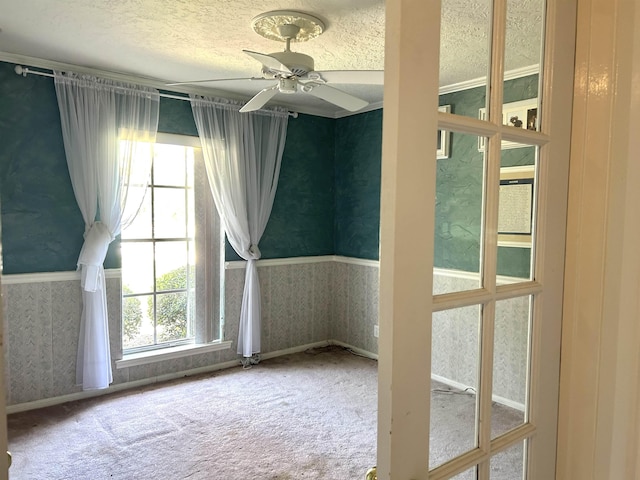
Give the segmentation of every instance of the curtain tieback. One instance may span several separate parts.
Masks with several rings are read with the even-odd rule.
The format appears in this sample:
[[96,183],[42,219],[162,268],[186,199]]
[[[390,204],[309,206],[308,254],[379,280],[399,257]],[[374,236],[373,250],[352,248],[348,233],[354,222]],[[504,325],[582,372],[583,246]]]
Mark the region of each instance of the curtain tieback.
[[100,288],[100,280],[103,273],[103,264],[109,245],[114,238],[108,228],[101,222],[98,221],[93,223],[85,234],[85,239],[78,260],[78,267],[82,267],[82,276],[81,283],[82,287],[85,291],[94,292]]
[[249,260],[257,260],[261,258],[261,253],[257,245],[253,244],[252,243],[249,247],[248,252]]

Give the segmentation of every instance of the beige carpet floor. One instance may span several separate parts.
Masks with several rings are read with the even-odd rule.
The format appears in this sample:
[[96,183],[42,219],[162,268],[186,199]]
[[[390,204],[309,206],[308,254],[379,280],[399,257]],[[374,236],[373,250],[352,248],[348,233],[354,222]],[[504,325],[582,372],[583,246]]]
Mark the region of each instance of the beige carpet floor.
[[[367,469],[376,464],[377,363],[334,346],[267,360],[248,370],[237,368],[173,381],[157,385],[8,416],[9,445],[13,458],[10,480],[99,480],[103,479],[278,480],[323,479],[340,480],[363,479]],[[432,434],[432,451],[446,453],[459,447],[460,421],[468,425],[475,401],[472,395],[448,395],[434,391],[434,410],[440,425],[450,422],[452,426]],[[512,480],[521,467],[521,450],[495,464],[496,480]],[[501,407],[498,413],[507,425],[518,420],[511,410]],[[468,474],[456,478],[474,478]],[[438,408],[439,402],[448,408]]]

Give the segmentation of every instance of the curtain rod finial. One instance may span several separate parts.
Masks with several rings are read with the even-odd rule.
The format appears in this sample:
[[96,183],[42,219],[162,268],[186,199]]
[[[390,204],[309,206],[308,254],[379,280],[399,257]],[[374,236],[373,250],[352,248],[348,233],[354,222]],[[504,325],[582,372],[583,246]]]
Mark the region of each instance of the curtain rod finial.
[[27,76],[28,70],[28,69],[20,65],[16,65],[14,68],[14,70],[17,75],[21,75],[25,77]]

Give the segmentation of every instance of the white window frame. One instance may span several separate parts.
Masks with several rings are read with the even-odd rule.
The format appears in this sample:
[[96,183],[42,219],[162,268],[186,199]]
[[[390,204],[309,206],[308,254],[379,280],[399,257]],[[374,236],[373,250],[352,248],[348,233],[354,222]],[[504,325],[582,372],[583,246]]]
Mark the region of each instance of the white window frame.
[[195,187],[196,259],[196,312],[193,326],[195,335],[192,341],[178,341],[173,345],[156,345],[125,353],[122,347],[122,324],[120,330],[120,353],[121,359],[116,361],[116,368],[122,368],[230,348],[232,341],[224,341],[224,294],[223,290],[224,240],[221,223],[210,192],[199,137],[162,133],[158,133],[155,143],[177,145],[194,148],[195,159],[194,176],[196,183]]

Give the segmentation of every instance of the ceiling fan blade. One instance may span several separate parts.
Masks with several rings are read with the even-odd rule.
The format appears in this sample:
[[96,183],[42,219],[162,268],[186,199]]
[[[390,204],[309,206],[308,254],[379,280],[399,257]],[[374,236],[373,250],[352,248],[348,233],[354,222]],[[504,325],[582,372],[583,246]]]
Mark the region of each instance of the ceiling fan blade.
[[345,84],[358,84],[379,85],[383,85],[384,81],[384,70],[336,70],[334,71],[319,71],[309,72],[306,77],[310,80],[315,81],[324,81],[328,83]]
[[270,99],[278,93],[278,86],[277,84],[271,87],[266,88],[261,91],[248,101],[239,111],[239,112],[243,113],[258,110],[264,106]]
[[243,50],[243,52],[262,63],[266,67],[271,70],[272,70],[288,74],[294,74],[288,67],[283,64],[276,58],[270,55],[251,51],[247,50]]
[[254,81],[259,81],[264,80],[269,81],[273,81],[273,79],[260,77],[244,77],[240,78],[224,78],[214,79],[200,80],[180,82],[168,83],[164,85],[168,86],[187,85],[194,84],[214,82],[237,81],[247,80]]
[[305,92],[350,111],[357,111],[367,106],[369,102],[342,91],[326,85],[311,82],[305,84],[301,90]]

